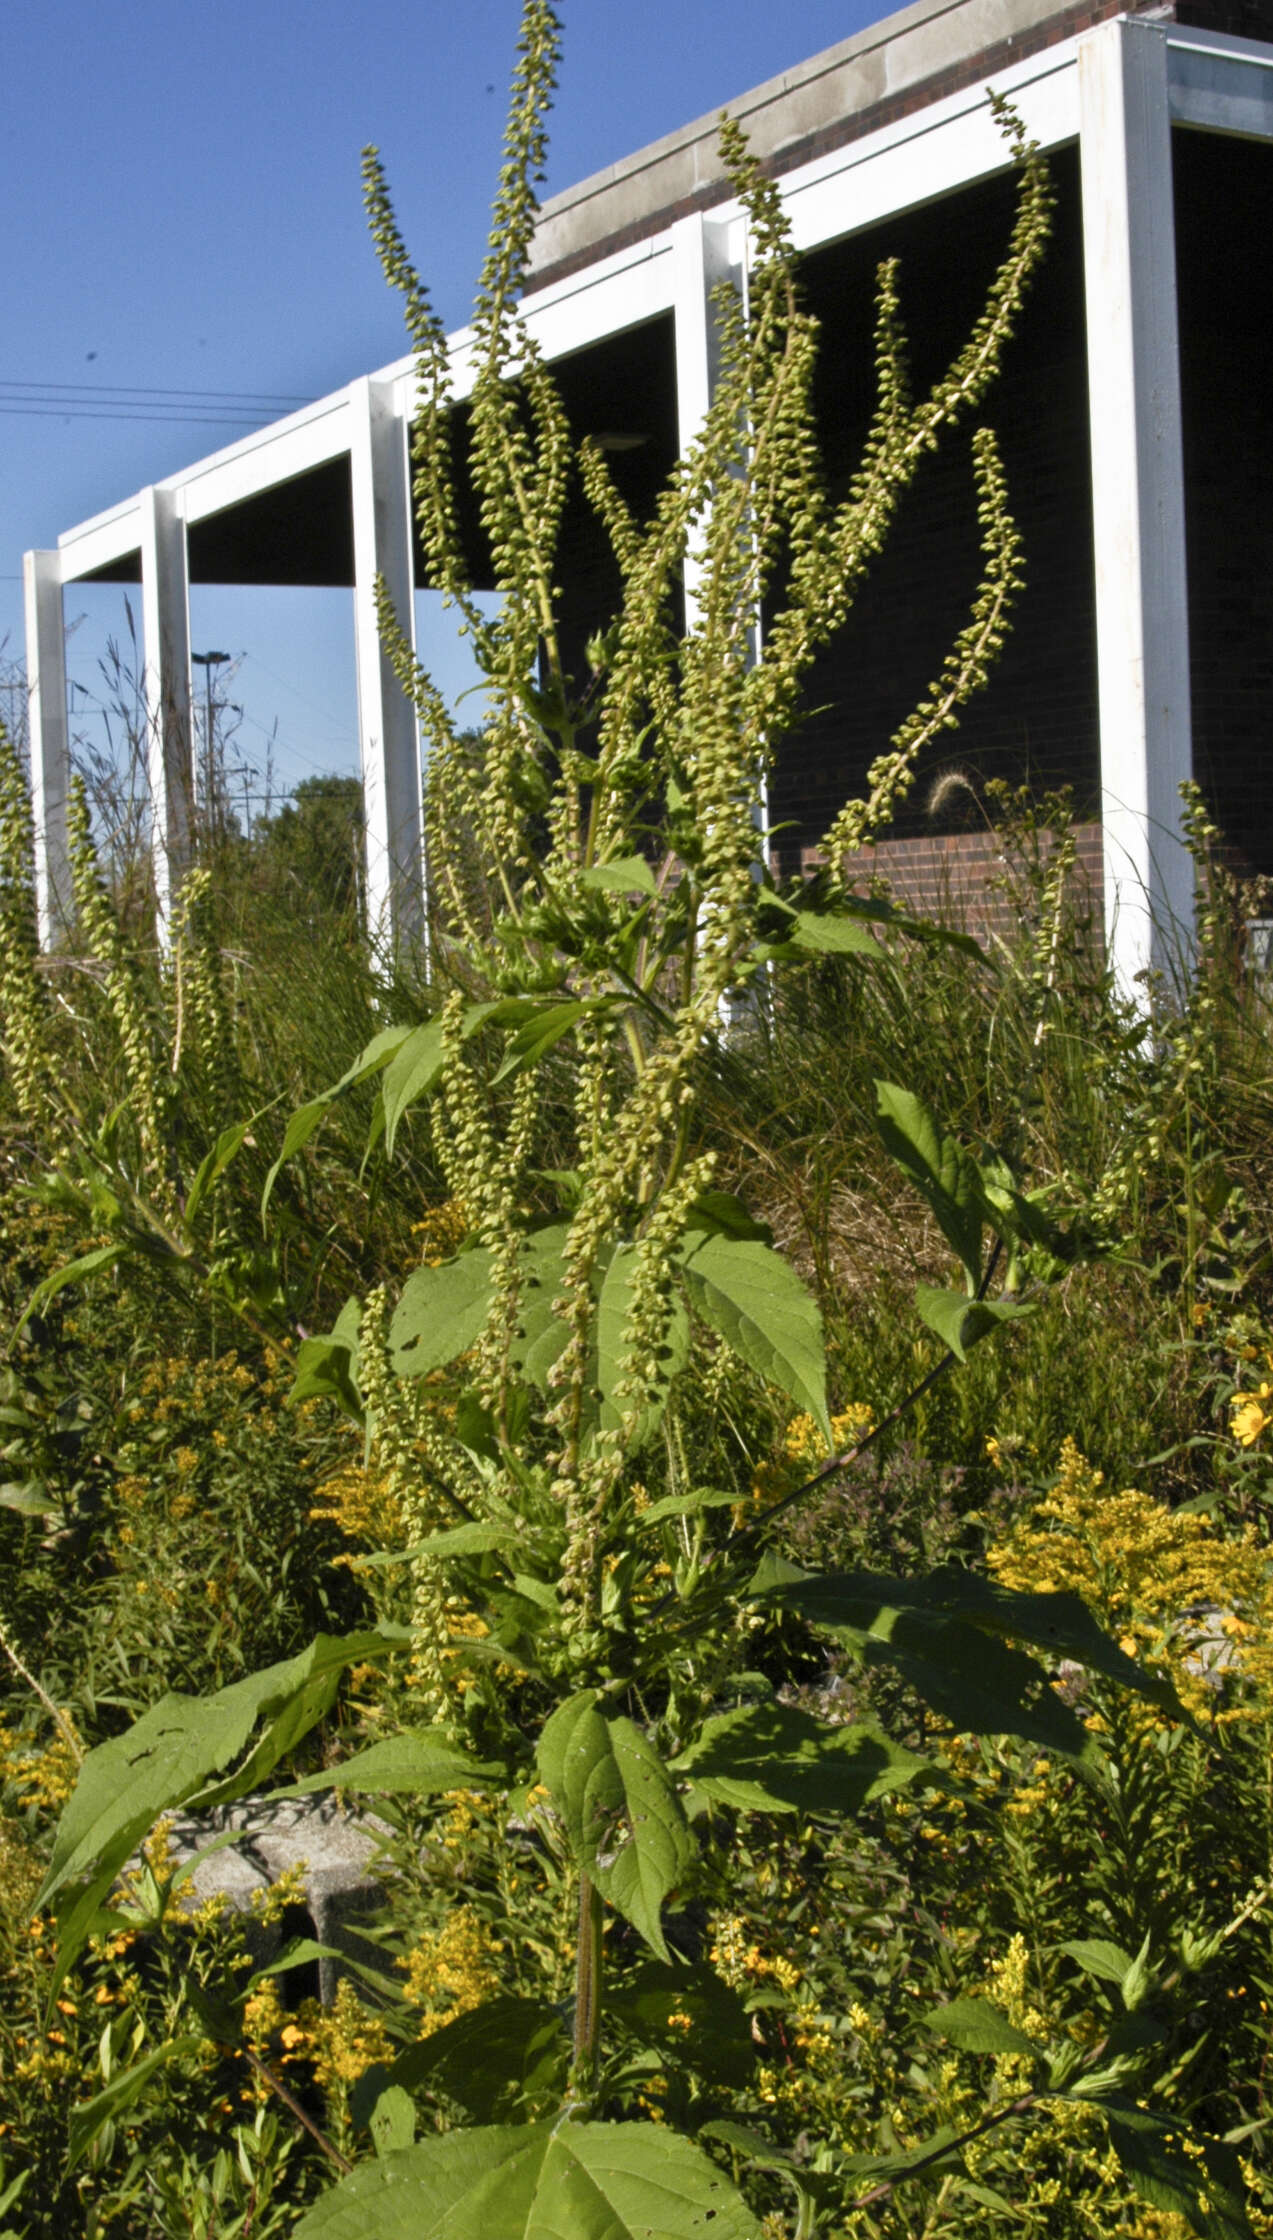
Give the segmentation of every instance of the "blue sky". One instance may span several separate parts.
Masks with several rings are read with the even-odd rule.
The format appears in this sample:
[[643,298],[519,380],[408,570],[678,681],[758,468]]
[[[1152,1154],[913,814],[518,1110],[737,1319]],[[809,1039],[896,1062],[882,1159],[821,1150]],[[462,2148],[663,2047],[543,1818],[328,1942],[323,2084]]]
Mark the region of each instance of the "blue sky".
[[[22,655],[21,553],[284,410],[400,356],[404,345],[395,301],[382,284],[363,225],[357,167],[365,142],[381,145],[405,234],[448,326],[462,325],[482,249],[520,13],[511,0],[123,0],[44,0],[9,12],[4,36],[5,128],[0,147],[7,264],[0,385],[0,659]],[[881,17],[883,0],[640,0],[563,0],[565,60],[552,126],[548,193],[565,186]],[[311,769],[356,766],[351,602],[347,593],[196,589],[192,597],[192,644],[232,651],[238,663],[225,695],[243,709],[239,748],[289,786]],[[121,589],[73,586],[66,597],[76,725],[100,731],[104,640],[126,630]]]

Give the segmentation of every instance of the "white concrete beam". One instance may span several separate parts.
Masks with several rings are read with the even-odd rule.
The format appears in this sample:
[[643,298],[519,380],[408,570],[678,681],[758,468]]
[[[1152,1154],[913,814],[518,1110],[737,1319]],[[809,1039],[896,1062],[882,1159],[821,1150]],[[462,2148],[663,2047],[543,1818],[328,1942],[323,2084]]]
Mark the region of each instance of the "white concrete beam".
[[1256,140],[1273,140],[1273,45],[1244,41],[1174,25],[1168,28],[1169,103],[1173,122]]
[[137,555],[140,547],[140,500],[135,497],[58,535],[58,549],[63,583],[67,584]]
[[39,939],[42,948],[51,948],[61,939],[74,918],[68,859],[66,814],[70,769],[61,567],[57,551],[28,551],[23,558],[28,691],[28,730],[34,830],[34,867]]
[[395,409],[395,385],[364,378],[351,385],[349,414],[355,581],[355,641],[366,848],[365,920],[371,937],[392,947],[424,937],[420,750],[415,710],[401,688],[378,631],[375,594],[376,577],[383,576],[400,626],[415,647],[409,424]]
[[1093,496],[1102,803],[1107,947],[1123,992],[1134,996],[1144,971],[1176,967],[1187,952],[1193,917],[1193,868],[1181,838],[1179,786],[1192,772],[1184,500],[1166,31],[1158,24],[1116,18],[1079,39],[1081,153]]
[[188,579],[185,525],[174,490],[152,486],[140,494],[144,682],[154,875],[160,939],[166,938],[173,899],[190,860],[193,834]]

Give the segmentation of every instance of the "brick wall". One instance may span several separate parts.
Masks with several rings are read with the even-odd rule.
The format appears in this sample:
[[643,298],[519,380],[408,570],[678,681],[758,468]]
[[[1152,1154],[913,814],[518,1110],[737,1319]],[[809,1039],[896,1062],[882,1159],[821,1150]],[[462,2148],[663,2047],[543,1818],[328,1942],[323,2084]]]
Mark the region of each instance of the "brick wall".
[[[873,881],[886,881],[893,900],[909,911],[986,939],[1012,941],[1021,928],[1021,901],[1030,891],[1030,870],[1021,854],[1004,849],[998,836],[984,830],[934,836],[881,840],[862,853],[860,874],[851,884],[864,894]],[[1091,820],[1077,826],[1078,853],[1070,885],[1070,907],[1080,922],[1089,922],[1095,939],[1101,937],[1103,880],[1101,826]],[[1045,864],[1051,852],[1049,836],[1043,835],[1039,859]],[[816,852],[810,851],[804,869],[816,868]]]

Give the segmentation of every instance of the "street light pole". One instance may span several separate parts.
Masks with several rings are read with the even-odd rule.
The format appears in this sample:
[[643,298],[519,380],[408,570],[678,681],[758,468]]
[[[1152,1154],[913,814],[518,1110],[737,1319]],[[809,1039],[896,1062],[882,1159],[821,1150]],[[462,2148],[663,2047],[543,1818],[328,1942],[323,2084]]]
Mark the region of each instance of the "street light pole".
[[215,668],[230,661],[232,657],[228,652],[215,650],[204,653],[191,652],[191,666],[203,666],[205,675],[204,789],[209,838],[213,838],[214,760],[212,719],[213,715],[213,676]]

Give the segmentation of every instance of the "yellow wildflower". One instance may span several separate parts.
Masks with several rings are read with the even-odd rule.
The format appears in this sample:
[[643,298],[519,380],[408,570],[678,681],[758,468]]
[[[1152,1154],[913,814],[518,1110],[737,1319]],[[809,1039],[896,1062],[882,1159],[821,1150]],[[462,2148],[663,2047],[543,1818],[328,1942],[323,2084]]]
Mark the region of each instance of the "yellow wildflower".
[[1265,1405],[1273,1395],[1273,1385],[1263,1381],[1257,1393],[1235,1393],[1232,1403],[1231,1433],[1240,1445],[1249,1448],[1258,1440],[1273,1414],[1273,1409]]

